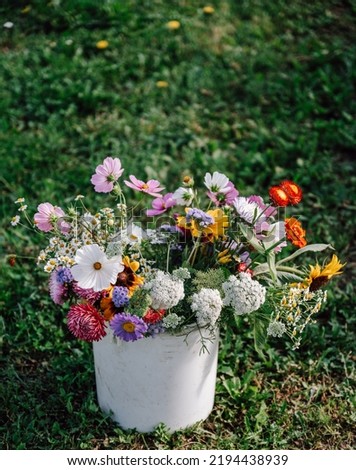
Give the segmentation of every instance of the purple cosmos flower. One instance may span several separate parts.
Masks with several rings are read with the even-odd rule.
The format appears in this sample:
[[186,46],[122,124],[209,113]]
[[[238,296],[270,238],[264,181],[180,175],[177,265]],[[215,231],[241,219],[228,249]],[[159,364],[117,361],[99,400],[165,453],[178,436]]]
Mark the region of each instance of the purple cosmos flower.
[[67,325],[72,334],[78,338],[89,342],[98,341],[106,335],[104,323],[104,317],[90,304],[79,304],[71,306],[67,318]]
[[129,294],[129,289],[125,287],[121,286],[115,286],[113,290],[112,296],[112,300],[114,304],[117,308],[121,308],[127,305],[128,305],[129,301],[128,292]]
[[46,203],[42,203],[37,207],[38,212],[34,216],[34,222],[39,230],[46,232],[48,232],[52,230],[56,227],[64,234],[68,233],[70,229],[70,225],[62,219],[65,215],[64,211],[59,207],[53,205],[47,202]]
[[146,212],[147,216],[154,216],[162,214],[167,211],[170,207],[172,207],[176,204],[176,200],[172,198],[173,194],[174,193],[168,193],[162,197],[156,198],[152,201],[152,205],[153,209],[148,209]]
[[157,193],[163,191],[164,187],[160,187],[160,183],[156,180],[150,180],[146,183],[143,181],[137,179],[134,175],[130,175],[129,177],[131,181],[131,182],[124,180],[125,184],[129,187],[135,190],[146,193],[152,196],[161,197],[163,196]]
[[101,165],[97,166],[95,174],[92,175],[91,181],[94,186],[96,192],[108,193],[112,191],[114,187],[114,183],[117,181],[124,171],[121,167],[121,162],[119,158],[106,157]]
[[214,224],[214,218],[203,211],[197,208],[192,208],[188,210],[185,218],[187,223],[190,223],[192,219],[196,221],[200,227],[207,227],[213,224]]
[[228,187],[230,189],[226,192],[210,192],[212,191],[207,192],[208,197],[213,201],[216,206],[232,205],[233,201],[238,197],[239,193],[232,182],[228,182],[225,188],[225,191]]
[[134,315],[127,314],[123,313],[118,313],[113,318],[110,323],[111,328],[113,329],[114,335],[125,341],[135,341],[142,338],[147,331],[148,327],[146,323],[140,318]]

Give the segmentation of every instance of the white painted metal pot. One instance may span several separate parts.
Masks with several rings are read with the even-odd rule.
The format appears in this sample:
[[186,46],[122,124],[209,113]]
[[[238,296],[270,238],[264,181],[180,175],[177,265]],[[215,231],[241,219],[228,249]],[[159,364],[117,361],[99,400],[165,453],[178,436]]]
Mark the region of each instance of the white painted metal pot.
[[201,333],[206,337],[211,333],[194,329],[187,333],[176,336],[165,333],[131,342],[125,342],[114,337],[111,331],[100,341],[93,343],[96,383],[99,406],[103,412],[110,413],[112,418],[124,429],[135,429],[140,432],[150,432],[162,422],[171,432],[188,427],[208,417],[214,405],[219,335],[217,330],[214,340],[205,342],[209,352],[202,352]]

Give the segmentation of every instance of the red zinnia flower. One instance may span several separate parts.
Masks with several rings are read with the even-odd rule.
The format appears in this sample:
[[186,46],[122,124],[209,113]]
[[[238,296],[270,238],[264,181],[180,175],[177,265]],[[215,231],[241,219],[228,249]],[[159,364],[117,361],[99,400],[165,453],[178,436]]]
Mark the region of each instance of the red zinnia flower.
[[79,304],[77,305],[73,305],[70,309],[67,318],[67,325],[72,334],[78,338],[89,342],[98,341],[107,335],[104,328],[104,319],[100,314],[97,309],[90,304]]
[[290,203],[288,195],[280,186],[272,186],[269,191],[269,194],[272,201],[276,206],[282,207],[286,206]]
[[147,323],[151,324],[155,324],[156,323],[162,319],[165,313],[165,310],[163,309],[159,310],[155,310],[151,308],[149,308],[146,313],[143,317],[143,320]]
[[285,219],[285,226],[287,239],[291,241],[293,245],[297,246],[298,248],[302,248],[306,246],[307,242],[305,238],[306,231],[302,228],[301,223],[296,219],[292,217],[292,218]]
[[288,197],[290,205],[294,205],[300,203],[302,199],[302,191],[301,189],[295,182],[286,180],[288,181],[283,181],[280,185],[280,187],[284,190]]

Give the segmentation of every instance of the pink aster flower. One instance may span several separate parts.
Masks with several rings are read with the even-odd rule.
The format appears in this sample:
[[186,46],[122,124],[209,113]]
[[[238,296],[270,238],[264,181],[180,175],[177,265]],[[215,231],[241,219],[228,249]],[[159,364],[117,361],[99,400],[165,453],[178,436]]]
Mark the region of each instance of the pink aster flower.
[[152,196],[161,197],[163,196],[157,193],[163,191],[164,187],[160,187],[160,183],[156,180],[150,180],[146,183],[142,181],[137,179],[134,175],[130,175],[129,177],[131,181],[132,182],[126,181],[125,180],[125,184],[129,187],[135,190],[146,193]]
[[112,191],[114,187],[114,183],[117,181],[124,171],[121,167],[121,161],[117,158],[108,157],[104,159],[102,164],[97,166],[95,174],[92,175],[91,181],[94,186],[96,192],[108,193]]
[[53,205],[47,202],[46,203],[42,203],[37,207],[38,212],[34,216],[34,221],[38,229],[45,232],[49,232],[57,227],[63,234],[68,233],[70,229],[70,225],[62,219],[65,215],[64,211],[59,207]]
[[104,324],[104,317],[90,304],[80,304],[71,306],[67,318],[67,325],[72,334],[79,339],[84,340],[89,342],[98,341],[106,335]]
[[154,216],[162,214],[167,211],[170,207],[172,207],[176,204],[176,200],[172,198],[173,194],[174,193],[168,193],[162,197],[155,198],[152,202],[152,209],[148,209],[146,212],[147,216]]
[[90,304],[94,304],[96,301],[100,299],[102,295],[101,291],[97,292],[92,289],[92,288],[88,289],[84,289],[79,286],[77,282],[74,282],[72,286],[73,292],[81,298],[89,302]]

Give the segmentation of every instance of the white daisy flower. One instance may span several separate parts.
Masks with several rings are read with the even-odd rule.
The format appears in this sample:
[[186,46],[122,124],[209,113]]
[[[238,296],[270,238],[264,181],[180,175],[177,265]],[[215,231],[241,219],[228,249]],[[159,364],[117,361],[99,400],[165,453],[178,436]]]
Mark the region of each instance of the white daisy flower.
[[192,188],[186,188],[180,187],[173,193],[172,198],[176,201],[177,205],[190,206],[193,200],[194,196],[194,192]]
[[14,226],[15,226],[20,222],[20,218],[17,214],[16,216],[12,217],[11,221],[11,225]]
[[78,283],[79,287],[86,289],[92,288],[93,290],[97,292],[109,287],[110,285],[115,283],[118,274],[124,270],[124,267],[121,256],[119,256],[109,259],[97,244],[93,244],[84,246],[77,251],[75,258],[76,265],[71,268],[71,270],[73,277]]
[[215,171],[212,176],[210,173],[206,173],[204,180],[205,185],[211,192],[216,193],[226,193],[230,191],[232,187],[228,186],[229,180],[224,174]]

